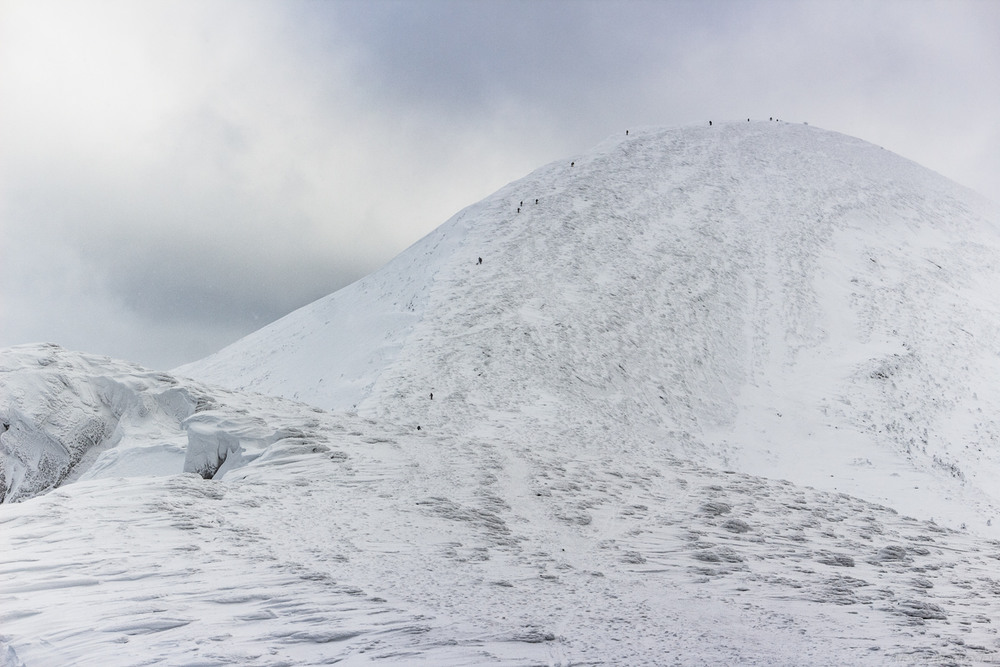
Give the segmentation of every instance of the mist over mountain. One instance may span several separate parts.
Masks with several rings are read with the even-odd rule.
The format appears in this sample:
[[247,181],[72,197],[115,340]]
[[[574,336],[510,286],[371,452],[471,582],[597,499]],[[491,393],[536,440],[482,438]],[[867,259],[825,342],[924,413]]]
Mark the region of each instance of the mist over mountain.
[[375,273],[169,375],[52,346],[22,346],[0,352],[0,666],[54,664],[319,664],[333,660],[411,664],[975,664],[1000,660],[997,513],[1000,506],[1000,300],[1000,208],[959,185],[875,145],[806,125],[764,121],[625,131],[586,153],[547,165],[460,212]]

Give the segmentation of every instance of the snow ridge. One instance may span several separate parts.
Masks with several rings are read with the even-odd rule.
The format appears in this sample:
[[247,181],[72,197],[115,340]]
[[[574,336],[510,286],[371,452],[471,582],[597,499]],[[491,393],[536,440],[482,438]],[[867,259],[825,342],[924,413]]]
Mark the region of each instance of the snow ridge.
[[322,442],[322,438],[310,430],[313,419],[303,419],[301,406],[288,407],[287,402],[270,398],[257,406],[252,398],[108,358],[72,352],[51,344],[18,346],[0,351],[0,421],[0,502],[19,502],[71,482],[104,478],[175,475],[189,471],[207,479],[220,479],[229,471],[249,464],[272,446],[298,442]]
[[2,376],[0,412],[3,427],[0,442],[0,501],[12,502],[36,495],[65,481],[72,481],[88,468],[98,454],[115,447],[129,448],[128,433],[143,423],[142,436],[154,435],[165,421],[177,424],[194,411],[197,398],[173,385],[165,375],[154,373],[133,365],[105,358],[65,353],[58,345],[37,346],[21,346],[0,351],[0,372]]

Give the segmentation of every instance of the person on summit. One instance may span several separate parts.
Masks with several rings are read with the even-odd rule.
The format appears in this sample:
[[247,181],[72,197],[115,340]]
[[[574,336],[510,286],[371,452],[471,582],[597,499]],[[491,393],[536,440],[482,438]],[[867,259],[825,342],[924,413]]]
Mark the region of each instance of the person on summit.
[[481,265],[483,261],[482,258],[483,257],[478,257],[478,264]]

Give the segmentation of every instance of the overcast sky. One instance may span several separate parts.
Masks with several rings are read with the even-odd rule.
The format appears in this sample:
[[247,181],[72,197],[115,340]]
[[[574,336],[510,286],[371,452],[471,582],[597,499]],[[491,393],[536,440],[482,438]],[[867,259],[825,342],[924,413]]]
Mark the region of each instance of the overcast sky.
[[585,151],[608,136],[636,126],[674,126],[718,120],[775,116],[853,135],[886,147],[1000,201],[1000,1],[671,2],[501,1],[175,1],[0,0],[0,346],[46,341],[166,369],[204,356],[261,326],[374,270],[457,211],[545,163]]

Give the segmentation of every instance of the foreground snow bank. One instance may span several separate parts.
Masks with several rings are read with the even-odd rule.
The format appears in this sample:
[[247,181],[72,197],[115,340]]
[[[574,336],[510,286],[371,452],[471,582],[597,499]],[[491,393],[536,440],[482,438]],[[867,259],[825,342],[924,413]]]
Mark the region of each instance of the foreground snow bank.
[[[995,570],[1000,543],[910,518],[860,499],[677,460],[640,441],[574,440],[529,425],[519,433],[485,430],[469,438],[345,415],[311,413],[299,405],[308,430],[326,441],[284,438],[251,463],[214,482],[193,474],[81,482],[17,504],[0,505],[0,656],[7,650],[11,664],[128,667],[140,664],[173,665],[544,665],[966,665],[999,664],[1000,581]],[[264,397],[250,397],[249,412],[263,408]]]
[[232,392],[148,370],[134,364],[65,350],[53,344],[20,346],[0,351],[0,502],[14,502],[35,496],[68,482],[108,477],[160,476],[192,471],[205,478],[218,477],[255,459],[265,448],[286,438],[310,439],[299,425],[302,411],[310,408],[281,408],[292,403],[267,399],[267,406],[255,412],[253,400],[235,396]]

